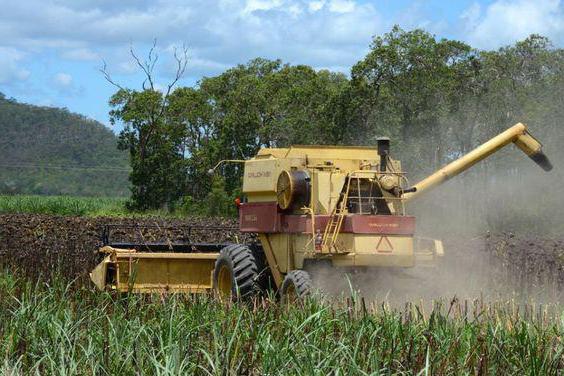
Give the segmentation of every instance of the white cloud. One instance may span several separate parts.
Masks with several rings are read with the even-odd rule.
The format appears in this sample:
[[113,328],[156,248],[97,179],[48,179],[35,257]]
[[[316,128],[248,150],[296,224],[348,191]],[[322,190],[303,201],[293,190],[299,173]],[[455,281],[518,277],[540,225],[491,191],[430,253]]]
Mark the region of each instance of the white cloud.
[[[224,71],[230,68],[233,65],[219,63],[215,61],[197,57],[192,57],[194,58],[189,59],[187,69],[193,72],[197,72],[203,75],[210,75],[215,73]],[[177,67],[172,67],[173,69]]]
[[308,8],[311,12],[315,12],[321,10],[324,6],[326,2],[325,0],[319,0],[315,1],[310,1],[308,4]]
[[[32,48],[36,51],[42,48],[58,49],[61,57],[74,60],[87,60],[106,59],[111,67],[123,64],[123,60],[116,60],[116,50],[127,50],[131,42],[134,46],[147,45],[154,38],[165,45],[186,43],[191,49],[207,60],[213,60],[219,64],[237,64],[256,56],[277,57],[328,66],[341,59],[342,43],[354,46],[357,53],[346,61],[352,61],[359,58],[373,35],[383,31],[387,28],[373,4],[350,0],[248,0],[190,1],[187,6],[185,1],[175,0],[102,2],[86,1],[62,1],[29,0],[24,2],[10,2],[4,5],[0,18],[0,32],[4,42],[20,48]],[[316,49],[334,49],[336,57],[329,61],[313,62],[309,52]]]
[[279,7],[284,3],[280,0],[247,0],[246,5],[244,9],[244,13],[251,13],[255,11],[266,11],[274,9]]
[[75,60],[82,60],[86,61],[91,60],[99,60],[100,58],[99,54],[94,52],[91,50],[87,48],[77,48],[75,49],[71,49],[63,52],[61,56],[66,59]]
[[59,95],[65,97],[75,97],[84,94],[85,90],[83,86],[76,85],[72,75],[64,72],[59,72],[53,76],[54,87]]
[[71,87],[73,83],[73,79],[71,75],[66,73],[57,73],[54,77],[54,81],[56,85],[62,88],[66,88]]
[[294,18],[297,17],[303,13],[303,9],[301,5],[299,4],[292,4],[287,8],[290,15],[294,17]]
[[167,87],[166,84],[158,83],[154,83],[154,89],[159,92],[164,93]]
[[[417,0],[410,0],[383,12],[392,2],[368,0],[51,0],[34,0],[16,1],[1,0],[0,20],[0,90],[23,93],[29,97],[39,98],[57,94],[62,97],[79,94],[102,78],[96,70],[105,59],[109,71],[117,81],[134,85],[142,75],[128,52],[131,45],[141,58],[145,58],[154,37],[158,42],[159,61],[156,74],[158,82],[168,82],[176,70],[171,57],[170,46],[188,45],[190,57],[184,82],[194,83],[202,77],[218,74],[230,67],[257,57],[278,58],[293,64],[307,64],[316,68],[327,67],[333,70],[345,72],[366,54],[372,37],[389,31],[392,25],[399,24],[406,30],[421,26],[441,37],[457,38],[483,49],[495,48],[525,38],[532,32],[548,36],[558,46],[564,46],[564,0],[492,0],[487,3],[477,0],[458,16],[451,16],[450,7]],[[86,94],[104,103],[106,99],[100,90],[91,90]],[[69,67],[67,72],[60,72],[62,66]]]
[[354,11],[356,7],[356,3],[354,1],[348,0],[331,0],[330,4],[329,5],[329,9],[331,12],[340,13],[349,13]]
[[25,54],[18,50],[13,48],[5,47],[0,47],[0,84],[10,84],[27,80],[30,75],[30,71],[22,67],[22,61],[25,55]]
[[136,72],[139,67],[130,57],[123,60],[117,65],[117,72],[121,74],[132,74]]
[[481,7],[479,3],[472,3],[468,8],[464,10],[460,16],[467,31],[471,31],[477,28],[480,17],[481,11]]
[[[129,46],[133,45],[142,57],[153,38],[157,38],[159,46],[188,44],[192,56],[198,56],[199,61],[194,61],[190,75],[218,73],[224,67],[246,62],[253,57],[280,58],[288,62],[309,64],[316,67],[329,66],[349,66],[364,56],[372,36],[389,30],[392,24],[399,23],[405,28],[424,27],[435,33],[452,35],[454,26],[434,17],[435,13],[416,0],[389,19],[383,19],[377,7],[379,3],[361,0],[138,0],[28,0],[24,1],[5,1],[0,16],[0,48],[32,55],[48,50],[53,51],[62,59],[81,61],[107,60],[109,69],[118,74],[130,74],[137,71],[129,56]],[[492,48],[521,39],[533,32],[545,34],[557,42],[564,42],[564,34],[562,0],[497,0],[489,5],[472,4],[460,15],[464,28],[461,39],[482,48]],[[7,57],[4,51],[0,64],[4,69],[0,71],[0,81],[25,79],[30,73],[22,67],[22,58],[13,54]],[[161,60],[166,59],[167,53],[161,53]]]
[[557,42],[564,42],[564,9],[561,0],[518,0],[514,1],[498,0],[491,4],[482,12],[479,6],[475,4],[471,5],[461,16],[465,23],[466,39],[474,46],[485,49],[496,48],[502,45],[509,44],[523,39],[534,32],[548,37]]

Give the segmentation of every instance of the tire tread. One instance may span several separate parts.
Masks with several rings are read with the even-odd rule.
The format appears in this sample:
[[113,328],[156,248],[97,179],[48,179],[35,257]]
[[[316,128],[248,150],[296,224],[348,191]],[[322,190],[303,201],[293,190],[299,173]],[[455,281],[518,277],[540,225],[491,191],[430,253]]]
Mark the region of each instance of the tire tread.
[[[258,289],[256,281],[258,277],[258,267],[252,252],[246,245],[240,244],[231,244],[222,249],[216,261],[216,270],[219,263],[224,262],[225,258],[229,261],[237,289],[237,294],[233,297],[236,299],[245,299],[255,294]],[[214,271],[214,282],[215,284],[216,274]]]
[[283,301],[286,295],[286,291],[290,284],[293,284],[298,298],[302,299],[310,295],[313,289],[313,283],[311,277],[307,271],[303,270],[292,270],[285,277],[281,287],[281,297]]

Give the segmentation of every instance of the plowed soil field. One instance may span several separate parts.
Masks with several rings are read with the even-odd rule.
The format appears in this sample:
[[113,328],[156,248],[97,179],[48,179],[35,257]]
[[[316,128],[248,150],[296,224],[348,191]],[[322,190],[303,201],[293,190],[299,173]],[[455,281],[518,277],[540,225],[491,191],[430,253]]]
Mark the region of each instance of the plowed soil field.
[[[226,230],[193,230],[189,235],[191,242],[220,242],[249,241],[249,236],[238,232],[236,220],[207,218],[168,219],[156,218],[104,218],[70,217],[24,214],[0,215],[0,261],[3,267],[17,270],[20,274],[34,279],[49,278],[55,273],[61,275],[66,279],[86,282],[88,273],[98,261],[97,249],[101,246],[101,231],[105,224],[119,224],[131,227],[114,233],[114,237],[119,236],[119,240],[148,241],[177,241],[186,239],[185,226],[205,226],[232,227]],[[507,233],[468,239],[446,240],[445,267],[465,271],[471,263],[475,272],[487,269],[487,278],[496,285],[511,283],[512,287],[524,291],[532,287],[560,291],[564,290],[564,239],[553,239],[524,236]],[[155,226],[148,230],[141,231],[134,226]]]
[[[22,214],[13,214],[9,215],[0,215],[0,261],[3,267],[17,270],[21,274],[34,279],[49,278],[56,273],[67,279],[87,280],[88,273],[96,264],[99,258],[97,251],[102,244],[101,236],[104,225],[108,224],[125,225],[129,228],[114,231],[112,238],[117,241],[172,242],[184,240],[188,237],[186,226],[208,226],[236,228],[236,221],[227,219],[189,218],[184,220],[155,218],[95,218]],[[190,232],[189,237],[192,242],[218,242],[222,243],[248,240],[248,235],[243,235],[235,230],[204,230],[195,229]],[[142,226],[151,226],[151,229],[142,229]]]

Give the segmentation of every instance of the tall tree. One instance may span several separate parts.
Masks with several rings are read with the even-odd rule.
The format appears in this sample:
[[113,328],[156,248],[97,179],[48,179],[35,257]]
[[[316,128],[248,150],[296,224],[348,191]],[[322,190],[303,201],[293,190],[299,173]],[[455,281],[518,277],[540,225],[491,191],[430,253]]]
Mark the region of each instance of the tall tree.
[[[187,131],[185,142],[189,159],[189,188],[192,194],[201,197],[210,189],[211,180],[205,172],[218,161],[224,159],[246,159],[254,156],[260,147],[281,147],[302,143],[326,143],[334,141],[335,124],[331,115],[332,98],[337,95],[347,81],[344,75],[323,71],[318,72],[310,67],[286,65],[277,60],[255,59],[246,64],[232,68],[218,76],[203,79],[197,88],[180,88],[170,95],[169,111],[175,123],[183,124]],[[222,171],[226,181],[226,189],[230,192],[240,185],[241,169],[239,165],[226,165]]]
[[154,69],[158,60],[155,41],[149,52],[147,60],[142,61],[131,48],[131,56],[145,76],[141,91],[125,88],[114,81],[104,65],[102,71],[107,81],[119,89],[110,99],[110,120],[112,124],[120,123],[124,125],[119,137],[119,148],[129,151],[132,170],[129,177],[132,184],[132,194],[128,205],[133,209],[153,209],[172,205],[183,190],[185,185],[184,159],[182,143],[184,133],[182,128],[168,120],[168,105],[169,97],[174,87],[185,71],[187,63],[187,51],[185,47],[179,55],[175,49],[174,58],[177,67],[175,75],[164,91],[158,90],[155,83]]
[[[356,94],[363,100],[357,100],[356,119],[357,132],[364,137],[379,132],[394,136],[404,143],[403,148],[410,151],[406,156],[411,163],[425,161],[427,165],[437,167],[444,159],[443,135],[440,119],[456,105],[459,95],[456,91],[463,72],[475,57],[470,46],[458,41],[442,39],[438,40],[431,34],[420,29],[405,31],[396,25],[392,31],[381,37],[375,37],[365,58],[353,66],[351,75]],[[425,136],[429,141],[424,144],[413,142]]]

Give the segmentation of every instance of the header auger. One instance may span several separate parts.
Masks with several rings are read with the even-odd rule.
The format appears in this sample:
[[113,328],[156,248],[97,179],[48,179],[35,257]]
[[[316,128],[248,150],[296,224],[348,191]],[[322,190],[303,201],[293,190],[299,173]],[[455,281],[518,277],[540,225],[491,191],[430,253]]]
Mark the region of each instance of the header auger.
[[525,125],[519,123],[414,185],[410,185],[399,161],[391,158],[389,139],[378,139],[377,147],[297,146],[286,148],[262,148],[256,156],[244,162],[243,201],[239,207],[239,232],[256,234],[259,240],[248,244],[191,243],[188,236],[182,243],[114,243],[107,232],[101,253],[106,256],[90,275],[100,289],[143,292],[203,292],[215,289],[219,294],[243,299],[270,288],[276,288],[282,297],[303,297],[310,292],[312,281],[308,270],[319,263],[346,270],[358,268],[410,268],[419,263],[431,263],[443,254],[442,241],[415,238],[415,218],[406,213],[406,203],[467,169],[512,142],[547,172],[552,167],[539,142],[530,135]]

